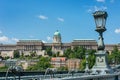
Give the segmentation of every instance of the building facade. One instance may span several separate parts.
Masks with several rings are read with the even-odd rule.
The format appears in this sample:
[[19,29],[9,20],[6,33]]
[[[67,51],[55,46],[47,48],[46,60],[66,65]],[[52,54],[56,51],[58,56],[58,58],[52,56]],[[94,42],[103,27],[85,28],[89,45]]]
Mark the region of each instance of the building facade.
[[66,57],[52,57],[51,60],[51,65],[55,68],[66,67],[66,59],[67,61]]
[[[40,55],[44,56],[45,55],[45,51],[47,48],[51,48],[53,53],[55,53],[59,52],[61,56],[62,54],[63,56],[64,51],[69,48],[73,49],[74,47],[78,46],[83,47],[87,49],[93,49],[97,50],[97,44],[96,40],[92,39],[76,39],[71,42],[67,43],[64,43],[63,44],[62,39],[61,35],[59,31],[56,31],[53,36],[53,42],[51,43],[44,43],[40,40],[20,40],[15,44],[0,44],[0,54],[3,58],[4,57],[8,56],[12,58],[14,57],[13,54],[14,50],[18,50],[20,53],[21,54],[23,53],[25,55],[30,55],[31,52],[35,52],[37,54],[35,55]],[[112,48],[117,44],[107,44],[105,49],[106,50],[110,52],[114,49]],[[120,50],[120,44],[117,45],[119,50]]]
[[66,65],[69,71],[70,70],[79,70],[80,66],[80,64],[81,60],[79,59],[69,59],[66,61]]

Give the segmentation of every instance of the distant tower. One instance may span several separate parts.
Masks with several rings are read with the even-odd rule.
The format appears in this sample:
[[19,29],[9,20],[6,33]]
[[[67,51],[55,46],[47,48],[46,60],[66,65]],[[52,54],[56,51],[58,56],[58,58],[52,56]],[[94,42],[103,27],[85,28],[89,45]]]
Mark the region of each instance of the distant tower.
[[54,34],[53,39],[53,43],[61,43],[61,35],[59,31],[57,30]]

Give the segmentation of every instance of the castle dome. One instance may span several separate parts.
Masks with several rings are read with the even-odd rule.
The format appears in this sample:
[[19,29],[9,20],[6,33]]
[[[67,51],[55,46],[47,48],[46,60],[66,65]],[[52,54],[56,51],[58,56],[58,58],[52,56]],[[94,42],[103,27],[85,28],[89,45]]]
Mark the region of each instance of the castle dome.
[[54,37],[55,36],[61,37],[61,35],[59,31],[58,30],[54,33]]
[[54,34],[53,39],[53,43],[61,43],[61,35],[59,31],[57,30]]

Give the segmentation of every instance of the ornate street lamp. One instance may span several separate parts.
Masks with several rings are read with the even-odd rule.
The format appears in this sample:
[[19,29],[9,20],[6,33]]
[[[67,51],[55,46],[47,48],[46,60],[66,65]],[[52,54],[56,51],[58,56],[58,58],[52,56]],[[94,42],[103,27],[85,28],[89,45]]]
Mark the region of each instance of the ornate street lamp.
[[98,50],[104,50],[105,46],[104,47],[103,36],[103,32],[106,31],[105,24],[106,24],[106,20],[108,15],[107,12],[103,11],[97,11],[94,13],[93,14],[95,20],[96,26],[96,30],[99,34],[98,48]]
[[94,13],[93,14],[95,20],[96,26],[96,30],[100,30],[98,29],[105,31],[106,30],[105,26],[107,17],[108,16],[107,12],[103,11],[97,11]]
[[107,53],[104,49],[105,49],[105,47],[103,39],[103,32],[106,31],[105,24],[106,24],[106,20],[108,15],[107,12],[103,11],[97,11],[93,13],[93,16],[95,20],[96,28],[95,30],[99,33],[98,47],[98,51],[95,53],[96,59],[95,65],[93,66],[92,70],[92,74],[105,74],[112,73],[112,71],[109,65],[108,66]]

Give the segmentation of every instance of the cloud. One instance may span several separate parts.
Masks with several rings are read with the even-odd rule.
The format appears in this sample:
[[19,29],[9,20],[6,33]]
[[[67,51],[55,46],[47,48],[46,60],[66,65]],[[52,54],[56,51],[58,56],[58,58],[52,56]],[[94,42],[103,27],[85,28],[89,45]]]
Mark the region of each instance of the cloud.
[[115,33],[118,34],[120,33],[120,28],[116,29],[115,28]]
[[0,31],[0,35],[1,33],[0,38],[0,43],[12,43],[20,41],[18,40],[20,39],[14,38],[10,38],[7,36],[3,35],[1,29]]
[[9,41],[9,38],[5,36],[1,36],[0,38],[0,42],[5,42]]
[[87,12],[92,12],[92,9],[88,9]]
[[43,43],[48,43],[46,41],[42,40]]
[[12,38],[11,40],[15,42],[18,42],[20,40],[16,38]]
[[59,17],[58,18],[57,17],[58,21],[64,22],[64,19]]
[[47,36],[47,40],[49,41],[53,39],[49,36]]
[[99,6],[101,7],[95,6],[90,6],[88,10],[87,11],[88,13],[92,13],[96,11],[103,10],[101,11],[107,10],[107,7],[105,6]]
[[98,2],[105,2],[105,0],[95,0]]
[[44,20],[48,19],[48,17],[43,15],[39,15],[38,18]]
[[108,8],[105,6],[99,6],[101,7],[94,6],[94,11],[102,10],[106,10]]

